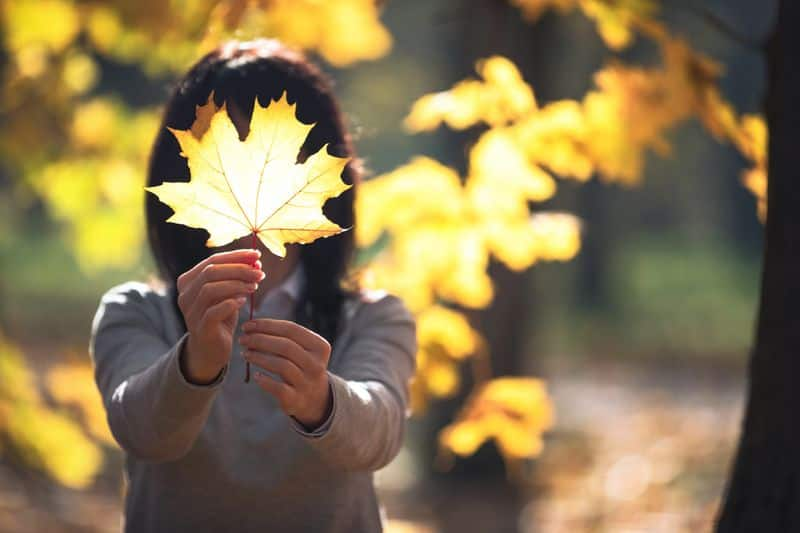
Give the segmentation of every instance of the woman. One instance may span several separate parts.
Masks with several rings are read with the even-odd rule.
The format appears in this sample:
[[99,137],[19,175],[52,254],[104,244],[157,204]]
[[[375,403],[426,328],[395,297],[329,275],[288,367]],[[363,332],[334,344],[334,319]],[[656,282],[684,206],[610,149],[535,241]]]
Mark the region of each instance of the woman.
[[[98,383],[113,434],[126,453],[127,488],[124,529],[131,532],[292,531],[342,532],[382,530],[371,473],[391,461],[402,444],[407,401],[407,383],[413,373],[416,347],[414,322],[397,297],[341,288],[353,247],[352,230],[302,247],[291,245],[283,261],[264,249],[248,249],[249,236],[220,251],[206,248],[207,232],[165,222],[172,211],[148,193],[146,201],[149,244],[166,288],[160,290],[136,281],[119,285],[104,295],[92,325],[91,351]],[[246,136],[255,97],[264,105],[285,91],[298,103],[298,119],[315,124],[297,158],[301,162],[329,142],[332,155],[354,158],[354,152],[327,78],[304,57],[274,41],[232,42],[207,55],[179,82],[166,107],[163,123],[152,150],[148,186],[190,177],[176,141],[166,128],[189,129],[197,108],[213,93],[217,105],[224,103],[242,138]],[[352,188],[326,204],[325,214],[345,228],[354,225]],[[341,176],[346,183],[358,184],[359,168],[351,162]],[[243,382],[245,358],[254,366],[254,380]],[[255,294],[254,320],[247,320],[249,294]]]

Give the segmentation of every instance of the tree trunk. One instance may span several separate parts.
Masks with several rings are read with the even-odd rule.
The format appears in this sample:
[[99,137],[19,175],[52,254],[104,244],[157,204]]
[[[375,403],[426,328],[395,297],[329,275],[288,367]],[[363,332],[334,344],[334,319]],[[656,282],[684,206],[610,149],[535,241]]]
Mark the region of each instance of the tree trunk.
[[800,180],[796,154],[800,140],[800,107],[793,99],[800,94],[800,61],[795,51],[800,50],[800,4],[790,0],[780,0],[778,8],[777,25],[768,45],[768,78],[766,108],[769,131],[769,165],[768,210],[760,306],[755,346],[750,360],[748,400],[739,447],[717,524],[717,532],[785,532],[800,531],[800,422],[796,409],[800,407],[800,242]]

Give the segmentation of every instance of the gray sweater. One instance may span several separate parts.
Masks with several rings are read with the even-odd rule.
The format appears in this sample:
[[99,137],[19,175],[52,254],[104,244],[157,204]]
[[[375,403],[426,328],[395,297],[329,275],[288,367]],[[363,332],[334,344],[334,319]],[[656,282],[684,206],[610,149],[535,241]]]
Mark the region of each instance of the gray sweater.
[[[275,400],[253,382],[243,383],[244,364],[236,338],[230,363],[214,383],[205,386],[188,383],[181,371],[178,357],[187,338],[174,305],[164,293],[134,281],[112,288],[103,297],[93,322],[90,351],[95,367],[95,379],[103,399],[111,431],[126,454],[126,495],[124,525],[125,532],[272,532],[295,531],[332,532],[381,531],[381,518],[371,473],[390,462],[402,445],[408,397],[407,384],[415,368],[416,337],[413,319],[397,297],[369,292],[348,300],[344,307],[342,325],[329,362],[329,379],[333,394],[333,410],[328,420],[317,430],[308,432],[279,409]],[[299,290],[297,273],[267,294],[254,316],[290,319]],[[247,318],[247,304],[240,310],[239,325]]]

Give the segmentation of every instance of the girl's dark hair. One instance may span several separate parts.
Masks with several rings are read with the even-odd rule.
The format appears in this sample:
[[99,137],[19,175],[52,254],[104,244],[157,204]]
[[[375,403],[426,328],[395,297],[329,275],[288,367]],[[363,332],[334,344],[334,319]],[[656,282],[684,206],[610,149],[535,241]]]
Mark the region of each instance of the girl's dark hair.
[[[148,186],[154,186],[166,181],[189,181],[190,174],[186,159],[180,155],[179,145],[166,126],[184,130],[190,128],[195,118],[196,106],[204,104],[213,90],[216,105],[227,102],[242,110],[249,121],[256,97],[263,107],[286,91],[290,102],[297,102],[297,116],[303,123],[315,123],[298,155],[299,163],[329,143],[328,152],[335,156],[352,158],[341,176],[345,183],[356,185],[361,176],[353,146],[327,77],[301,54],[276,41],[263,39],[249,42],[230,42],[207,54],[178,82],[166,106],[162,124],[152,149],[148,172]],[[332,342],[336,336],[342,304],[346,295],[340,283],[347,271],[353,250],[353,231],[347,231],[301,247],[300,258],[305,274],[305,288],[296,307],[297,319]],[[170,287],[173,302],[177,308],[176,282],[179,275],[210,255],[211,250],[204,245],[208,237],[206,231],[166,222],[173,211],[151,194],[146,194],[146,216],[149,243],[160,274]],[[354,186],[336,198],[330,199],[323,208],[326,216],[343,227],[352,227],[354,223]]]

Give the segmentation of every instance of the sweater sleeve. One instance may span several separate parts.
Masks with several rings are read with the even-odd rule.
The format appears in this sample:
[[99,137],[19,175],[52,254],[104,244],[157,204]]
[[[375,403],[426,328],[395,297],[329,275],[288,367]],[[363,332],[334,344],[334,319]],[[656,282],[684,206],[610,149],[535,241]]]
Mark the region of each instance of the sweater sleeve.
[[103,296],[93,321],[89,348],[94,366],[95,380],[102,397],[111,431],[120,446],[130,454],[142,460],[157,462],[176,460],[188,453],[204,424],[215,396],[218,392],[227,372],[227,366],[210,385],[197,385],[186,381],[180,367],[180,356],[189,334],[185,334],[174,344],[168,343],[161,332],[163,326],[157,303],[153,300],[159,296],[143,283],[127,283],[111,289]]
[[415,324],[413,318],[398,298],[388,295],[374,302],[362,304],[353,319],[353,336],[335,365],[336,370],[328,372],[333,395],[332,413],[321,429],[313,432],[305,432],[294,426],[329,464],[348,470],[377,470],[390,462],[398,452],[403,442],[408,400],[408,384],[415,370],[415,358],[417,346]]

